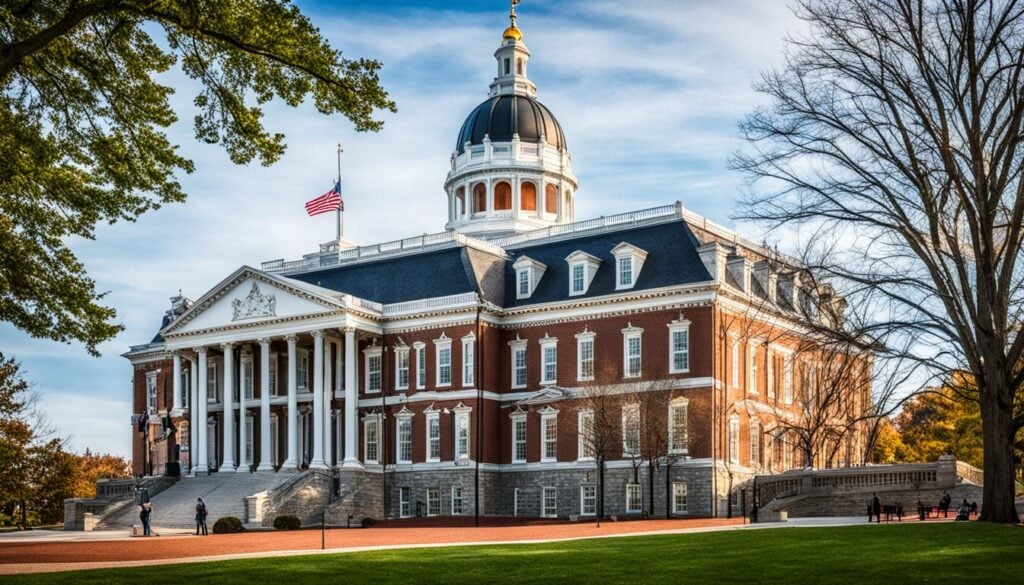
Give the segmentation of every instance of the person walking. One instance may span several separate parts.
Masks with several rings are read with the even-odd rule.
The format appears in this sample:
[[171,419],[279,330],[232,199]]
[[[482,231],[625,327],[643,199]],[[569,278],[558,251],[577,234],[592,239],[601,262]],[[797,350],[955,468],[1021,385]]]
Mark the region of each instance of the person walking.
[[195,509],[196,513],[195,517],[196,521],[196,535],[204,535],[208,535],[207,524],[206,520],[208,513],[208,508],[200,496],[197,500],[197,504]]
[[872,504],[872,510],[878,524],[881,522],[881,507],[880,500],[875,492],[873,493]]
[[150,520],[152,509],[151,503],[146,502],[141,505],[140,517],[143,527],[143,536],[151,536],[151,527]]

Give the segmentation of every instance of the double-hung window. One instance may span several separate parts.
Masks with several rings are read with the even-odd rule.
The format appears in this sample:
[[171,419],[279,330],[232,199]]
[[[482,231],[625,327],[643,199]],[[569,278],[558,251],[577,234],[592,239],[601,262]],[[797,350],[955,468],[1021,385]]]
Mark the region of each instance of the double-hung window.
[[472,386],[475,382],[474,377],[475,367],[475,337],[471,335],[462,338],[462,386]]
[[642,506],[642,488],[641,484],[635,484],[631,483],[626,485],[626,513],[640,513],[643,511]]
[[540,341],[542,357],[541,370],[541,384],[553,384],[557,382],[557,339],[551,338],[546,336]]
[[[306,390],[308,387],[309,373],[309,358],[307,350],[297,350],[298,355],[296,367],[297,383],[297,388],[301,390]],[[250,373],[251,371],[251,359],[250,357]]]
[[594,413],[590,410],[583,410],[578,413],[577,424],[578,446],[578,459],[583,460],[594,459],[595,455],[594,442],[595,435],[594,422]]
[[690,364],[689,321],[681,318],[668,324],[670,337],[669,358],[669,373],[673,374],[690,372]]
[[379,463],[379,418],[376,416],[368,416],[364,421],[364,460],[368,463]]
[[454,515],[458,515],[463,514],[463,490],[461,486],[452,486],[451,491],[451,513]]
[[399,414],[397,419],[396,428],[397,458],[397,463],[402,464],[407,464],[412,463],[412,420],[411,416]]
[[379,346],[375,347],[371,347],[365,350],[365,368],[366,372],[365,376],[366,392],[380,392],[382,381],[381,369],[382,363],[382,349]]
[[218,387],[218,370],[216,362],[207,364],[207,402],[217,402],[219,398]]
[[641,374],[642,356],[642,337],[643,329],[633,327],[629,327],[623,330],[624,352],[623,358],[624,372],[624,377],[628,378],[639,377]]
[[455,460],[461,460],[468,459],[470,451],[470,435],[469,431],[470,417],[468,409],[456,411],[454,419],[455,425]]
[[586,268],[583,263],[578,263],[571,266],[571,280],[570,295],[577,295],[585,292],[585,274]]
[[452,360],[451,339],[442,333],[442,337],[434,340],[436,348],[436,386],[450,386],[452,382]]
[[580,485],[580,514],[584,516],[592,516],[597,514],[597,494],[596,485],[590,484]]
[[684,482],[674,482],[672,485],[672,512],[677,514],[687,513],[687,484]]
[[527,419],[525,413],[517,413],[512,415],[512,463],[525,463],[527,456]]
[[427,433],[427,461],[439,461],[441,452],[440,441],[440,422],[439,413],[435,412],[427,413],[426,423]]
[[621,421],[623,433],[623,455],[629,457],[634,457],[639,454],[641,433],[640,422],[640,409],[638,403],[623,404]]
[[416,388],[421,389],[425,388],[426,382],[426,374],[427,370],[426,363],[426,348],[424,342],[419,342],[412,344],[415,350],[416,356],[417,375],[416,380]]
[[525,340],[515,340],[510,342],[511,350],[511,363],[512,369],[511,373],[512,385],[513,388],[525,388],[527,385],[527,349]]
[[554,487],[542,487],[542,516],[550,518],[557,517],[557,489]]
[[410,374],[410,353],[409,348],[403,346],[396,349],[396,358],[395,362],[396,366],[396,390],[406,390],[409,388]]
[[147,403],[147,412],[150,414],[155,414],[157,410],[157,371],[152,371],[146,373]]
[[542,448],[541,461],[553,461],[557,460],[557,411],[549,407],[541,412]]
[[670,403],[669,410],[669,438],[670,452],[678,454],[686,453],[688,449],[688,401],[684,398],[677,398]]
[[593,332],[586,331],[576,335],[577,341],[577,381],[590,381],[594,379],[594,347],[595,335]]

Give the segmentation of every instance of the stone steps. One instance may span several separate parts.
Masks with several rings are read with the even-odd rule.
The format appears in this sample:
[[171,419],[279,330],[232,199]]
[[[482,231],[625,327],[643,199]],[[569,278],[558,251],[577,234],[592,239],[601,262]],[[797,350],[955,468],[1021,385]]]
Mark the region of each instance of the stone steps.
[[[762,512],[768,512],[786,511],[790,517],[867,516],[867,507],[872,498],[872,490],[851,492],[826,494],[804,494],[786,498],[778,498],[767,504]],[[903,489],[897,490],[880,488],[876,490],[882,506],[891,505],[898,501],[903,505],[905,517],[916,515],[916,503],[919,498],[926,507],[937,506],[941,497],[948,491],[952,499],[950,514],[955,516],[955,509],[965,497],[969,502],[974,501],[981,505],[981,487],[966,482],[949,489]]]
[[[245,521],[245,497],[257,493],[275,488],[291,478],[293,474],[287,473],[260,472],[238,474],[214,473],[207,476],[183,477],[173,486],[152,497],[153,510],[151,520],[153,526],[173,528],[194,528],[196,499],[202,497],[208,509],[207,523],[211,531],[215,521],[221,517],[234,516]],[[97,529],[122,529],[140,523],[138,506],[132,505],[102,521]]]

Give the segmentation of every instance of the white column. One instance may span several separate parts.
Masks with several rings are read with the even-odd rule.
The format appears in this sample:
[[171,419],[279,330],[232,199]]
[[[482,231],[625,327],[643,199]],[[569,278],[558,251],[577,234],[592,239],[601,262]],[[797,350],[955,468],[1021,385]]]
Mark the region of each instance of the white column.
[[287,458],[283,465],[282,470],[295,470],[298,466],[298,452],[297,385],[297,358],[296,345],[297,339],[295,335],[286,336],[288,350],[287,395]]
[[172,392],[172,405],[169,410],[173,413],[181,411],[181,399],[182,395],[181,380],[181,357],[179,351],[174,351],[172,355],[173,357],[173,369]]
[[357,403],[358,399],[356,370],[357,348],[354,328],[345,328],[345,430],[345,451],[343,467],[361,468],[362,465],[357,456]]
[[[240,354],[238,378],[240,391],[239,408],[239,432],[238,436],[239,444],[239,460],[237,470],[238,473],[247,473],[250,471],[247,445],[247,411],[246,406],[244,361]],[[247,351],[246,346],[243,346],[243,354]]]
[[234,432],[233,375],[233,343],[222,343],[221,347],[223,351],[223,421],[223,461],[218,471],[225,472],[235,472],[233,436]]
[[259,339],[260,347],[260,421],[261,427],[260,446],[260,462],[256,471],[273,471],[273,465],[271,461],[270,432],[270,357],[269,353],[270,347],[270,340],[266,338]]
[[197,463],[198,443],[198,367],[196,359],[189,358],[190,366],[190,400],[189,404],[190,424],[189,445],[190,455],[189,460],[190,464],[190,468],[189,472],[194,475],[198,467]]
[[328,467],[332,467],[332,446],[331,403],[334,388],[332,367],[334,342],[328,338],[325,345],[324,364],[324,399],[323,422],[324,426],[323,447],[323,451],[325,463]]
[[196,474],[205,476],[208,472],[207,443],[207,348],[200,347],[195,349],[198,355],[198,377],[197,416],[197,433],[198,437],[196,459]]
[[314,409],[313,416],[314,431],[313,436],[313,451],[310,464],[310,469],[327,469],[323,456],[323,438],[324,434],[323,423],[324,402],[323,387],[324,353],[323,332],[318,330],[312,332],[314,339],[313,374],[313,405]]

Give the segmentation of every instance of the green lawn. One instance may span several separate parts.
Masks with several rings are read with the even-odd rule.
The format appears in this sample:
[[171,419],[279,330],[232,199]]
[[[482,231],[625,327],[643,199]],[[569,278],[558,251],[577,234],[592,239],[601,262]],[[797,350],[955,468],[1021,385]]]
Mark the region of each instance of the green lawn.
[[724,583],[781,585],[791,583],[879,583],[1024,584],[1024,528],[970,523],[945,523],[846,527],[749,530],[678,535],[628,537],[543,544],[398,550],[365,553],[275,558],[141,568],[5,577],[5,585],[28,583],[131,583],[135,585],[198,583],[200,579],[223,583],[294,585],[301,583],[403,583],[451,583],[461,585],[480,583],[604,584],[609,583]]

